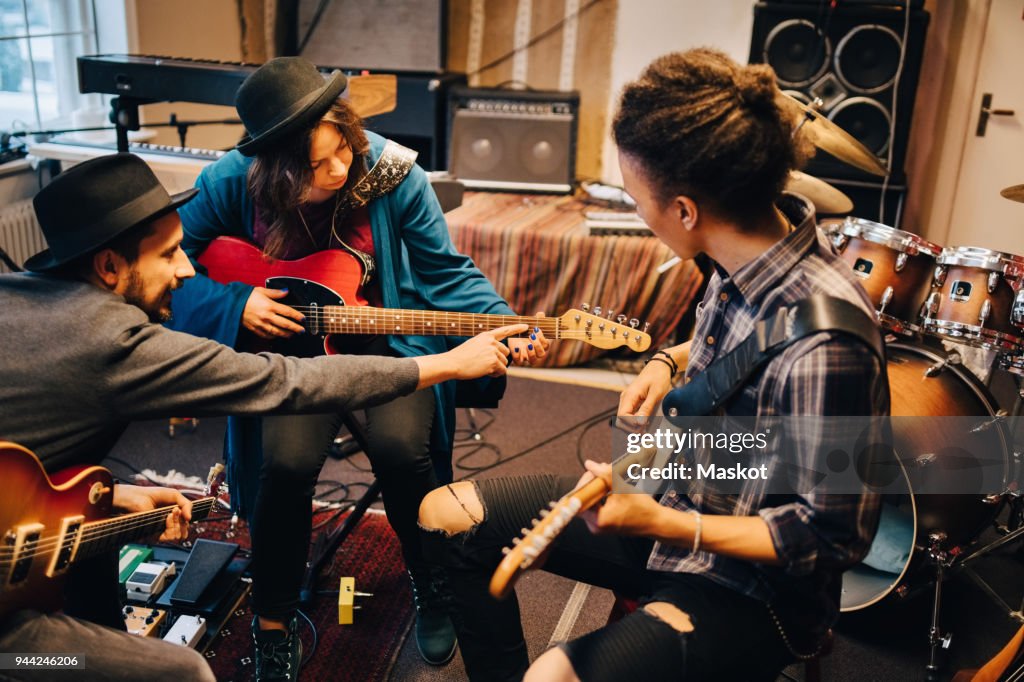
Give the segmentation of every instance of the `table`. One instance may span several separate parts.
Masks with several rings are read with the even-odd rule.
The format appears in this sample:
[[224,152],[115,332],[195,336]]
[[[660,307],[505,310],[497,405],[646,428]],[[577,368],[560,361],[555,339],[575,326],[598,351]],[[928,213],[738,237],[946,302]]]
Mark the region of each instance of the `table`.
[[[583,211],[594,207],[570,196],[469,192],[460,207],[446,214],[452,239],[460,252],[469,255],[516,311],[527,315],[542,311],[553,317],[586,303],[601,307],[603,316],[623,314],[640,320],[640,330],[648,321],[653,350],[669,340],[684,314],[690,309],[703,278],[694,261],[684,261],[661,274],[656,269],[675,255],[654,236],[588,236]],[[566,341],[553,344],[549,355],[540,366],[558,367],[582,364],[608,352],[580,342]]]

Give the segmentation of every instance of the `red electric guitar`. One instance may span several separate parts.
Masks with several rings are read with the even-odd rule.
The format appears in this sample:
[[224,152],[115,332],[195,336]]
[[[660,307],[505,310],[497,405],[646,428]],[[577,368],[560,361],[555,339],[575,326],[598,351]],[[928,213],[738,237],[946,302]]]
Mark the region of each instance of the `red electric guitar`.
[[341,250],[325,250],[297,260],[267,260],[255,245],[235,237],[219,237],[211,242],[198,259],[211,278],[222,283],[236,282],[276,289],[288,289],[290,295],[280,300],[305,314],[304,326],[310,335],[288,338],[285,349],[275,346],[276,350],[297,355],[311,355],[308,345],[300,350],[292,345],[308,343],[309,337],[324,337],[322,350],[317,340],[316,350],[330,354],[340,352],[333,335],[354,335],[369,336],[383,334],[430,336],[434,335],[469,336],[503,326],[521,323],[540,328],[548,339],[576,339],[602,349],[609,349],[625,346],[636,352],[647,351],[651,342],[650,335],[636,328],[640,322],[621,315],[614,321],[585,311],[572,309],[557,318],[378,308],[369,306],[359,294],[363,266],[353,255]]
[[[25,608],[51,612],[60,608],[63,594],[61,584],[66,572],[73,563],[105,552],[116,551],[125,543],[154,536],[163,529],[173,506],[112,517],[113,478],[108,470],[98,466],[76,467],[48,476],[36,456],[26,448],[10,442],[0,441],[0,478],[3,482],[3,496],[0,502],[0,532],[3,536],[0,546],[0,622],[13,611]],[[192,501],[192,521],[205,519],[216,500],[215,496]]]

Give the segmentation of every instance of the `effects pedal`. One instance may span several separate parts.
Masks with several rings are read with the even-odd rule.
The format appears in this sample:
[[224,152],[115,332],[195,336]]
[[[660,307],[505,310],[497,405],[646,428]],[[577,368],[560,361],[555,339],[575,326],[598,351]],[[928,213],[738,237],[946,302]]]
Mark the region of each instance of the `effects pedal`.
[[163,590],[168,577],[174,574],[174,565],[151,562],[145,562],[140,564],[127,579],[125,584],[127,599],[134,601],[147,601],[152,597],[160,594]]
[[354,621],[354,611],[360,609],[360,606],[354,603],[355,597],[373,597],[372,593],[359,592],[355,590],[355,581],[354,577],[342,577],[340,581],[338,605],[339,624],[344,625],[352,624]]
[[199,616],[189,615],[183,615],[176,620],[169,631],[164,635],[163,640],[170,643],[195,648],[207,630],[206,619]]
[[156,636],[159,628],[167,618],[167,611],[145,607],[135,607],[128,605],[123,608],[123,615],[127,631],[131,634],[142,636]]

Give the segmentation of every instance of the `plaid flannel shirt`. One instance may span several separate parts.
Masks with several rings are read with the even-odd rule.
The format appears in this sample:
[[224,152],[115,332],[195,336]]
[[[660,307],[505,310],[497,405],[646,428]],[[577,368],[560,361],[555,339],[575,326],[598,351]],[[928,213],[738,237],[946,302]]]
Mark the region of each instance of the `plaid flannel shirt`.
[[[807,634],[819,634],[837,618],[841,571],[861,560],[867,553],[878,523],[880,498],[874,493],[785,495],[767,494],[763,480],[746,481],[738,495],[683,495],[670,492],[662,497],[661,504],[683,511],[696,510],[706,514],[759,515],[768,526],[781,566],[760,565],[708,552],[656,543],[647,566],[660,571],[695,573],[770,604],[785,622]],[[784,195],[778,205],[795,227],[787,237],[730,276],[716,265],[699,309],[686,375],[691,378],[749,336],[757,321],[820,291],[852,302],[873,315],[873,309],[848,264],[841,260],[815,224],[812,206],[793,195]],[[860,416],[889,414],[888,379],[876,356],[861,343],[837,334],[819,333],[800,339],[775,357],[723,406],[726,414],[742,416]],[[817,448],[795,455],[813,473]]]

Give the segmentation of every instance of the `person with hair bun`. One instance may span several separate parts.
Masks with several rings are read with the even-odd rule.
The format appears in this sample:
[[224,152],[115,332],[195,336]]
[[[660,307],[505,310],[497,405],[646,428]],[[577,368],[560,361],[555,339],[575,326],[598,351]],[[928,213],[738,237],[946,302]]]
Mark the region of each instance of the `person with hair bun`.
[[[456,483],[428,494],[419,511],[428,556],[446,566],[453,587],[461,651],[470,679],[487,681],[775,679],[785,665],[818,654],[838,613],[841,572],[865,557],[878,523],[880,498],[862,486],[847,494],[818,495],[808,483],[813,467],[796,470],[792,494],[767,494],[765,486],[752,483],[730,493],[702,494],[683,488],[659,495],[612,493],[597,507],[572,520],[549,548],[543,569],[637,598],[641,607],[618,621],[545,652],[530,667],[514,596],[499,602],[484,593],[511,535],[549,502],[596,476],[612,486],[610,465],[588,461],[583,479],[550,475]],[[741,66],[713,49],[697,49],[656,58],[623,92],[613,126],[625,188],[636,201],[639,214],[655,234],[683,259],[705,254],[713,269],[691,342],[658,351],[620,397],[619,416],[644,418],[656,415],[678,372],[692,380],[751,335],[757,321],[820,292],[841,299],[865,313],[869,338],[874,342],[873,309],[852,273],[816,228],[811,204],[782,190],[788,173],[806,160],[810,151],[793,122],[779,110],[774,73],[766,66]],[[852,416],[889,414],[888,382],[882,361],[867,341],[828,330],[797,339],[752,375],[717,409],[732,416]],[[797,438],[796,461],[806,465],[819,451]],[[779,453],[768,451],[768,469],[783,462]]]
[[[359,295],[377,307],[506,315],[516,314],[469,258],[454,249],[443,212],[423,170],[415,164],[416,152],[368,131],[344,95],[347,79],[339,70],[325,77],[306,58],[280,57],[267,62],[247,77],[236,94],[236,108],[248,134],[233,151],[203,170],[197,181],[198,198],[181,211],[185,252],[195,260],[216,237],[237,236],[254,243],[268,259],[294,260],[329,250],[347,251],[361,267]],[[342,422],[338,413],[229,418],[225,448],[234,509],[250,518],[253,552],[253,631],[257,679],[296,679],[302,655],[296,617],[311,532],[311,507],[315,484]],[[455,633],[447,612],[443,576],[422,558],[416,521],[420,499],[440,482],[451,481],[456,385],[452,381],[366,409],[367,454],[380,486],[388,519],[399,540],[411,581],[416,611],[415,639],[424,661],[437,666],[450,661],[456,649]],[[175,293],[174,328],[234,346],[249,335],[273,341],[303,333],[301,312],[281,302],[287,291],[213,281],[197,263],[198,274]],[[446,336],[387,335],[346,350],[355,354],[413,357],[443,352],[457,340]],[[548,342],[537,327],[528,336],[508,339],[511,362],[522,366],[544,357]],[[465,387],[470,400],[495,403],[504,389],[504,379],[484,379]]]

